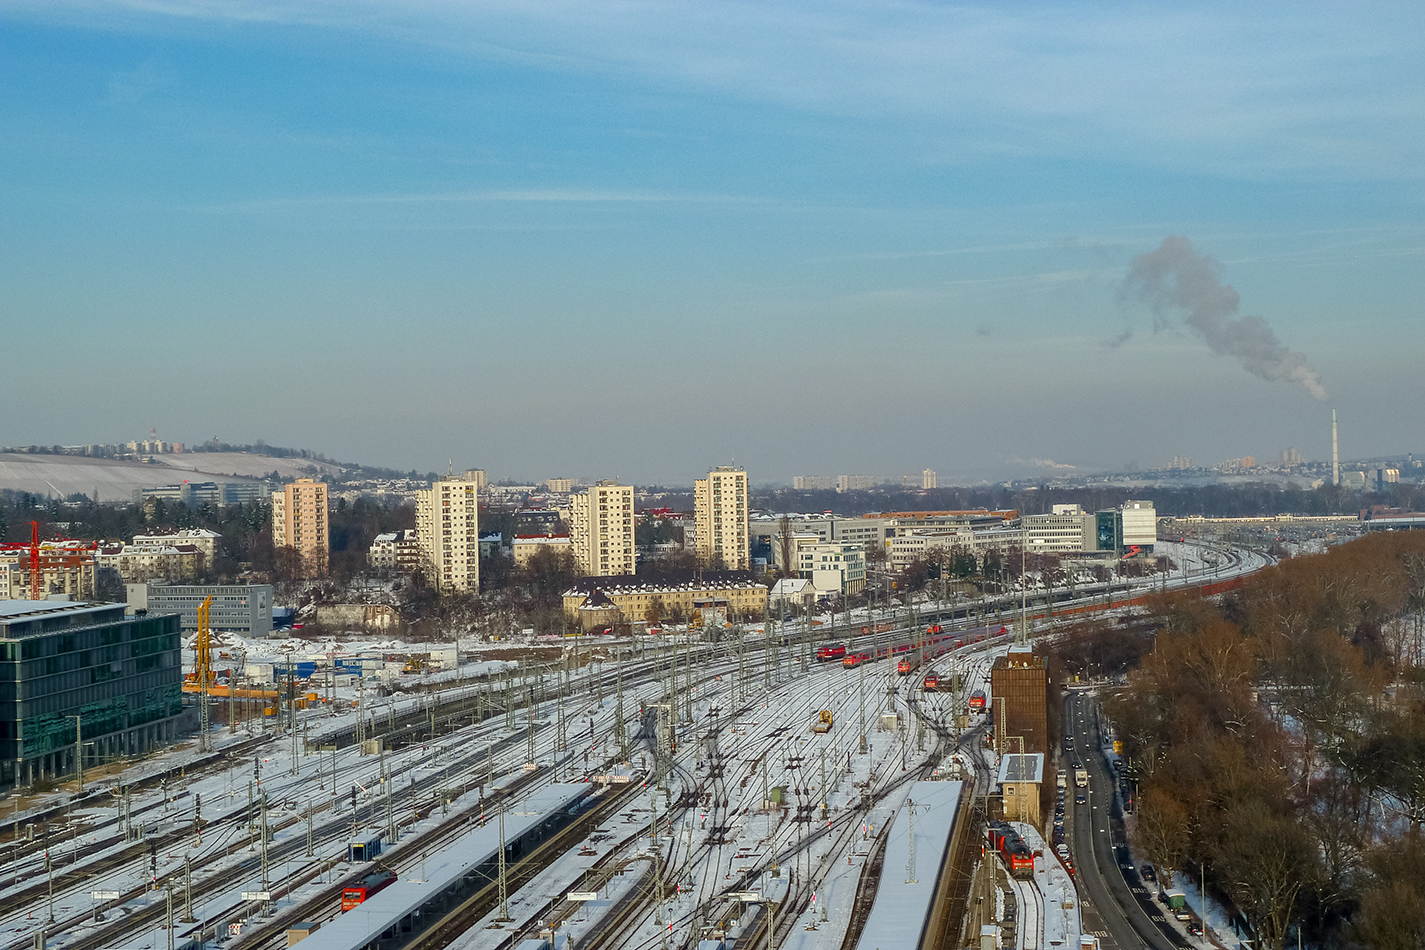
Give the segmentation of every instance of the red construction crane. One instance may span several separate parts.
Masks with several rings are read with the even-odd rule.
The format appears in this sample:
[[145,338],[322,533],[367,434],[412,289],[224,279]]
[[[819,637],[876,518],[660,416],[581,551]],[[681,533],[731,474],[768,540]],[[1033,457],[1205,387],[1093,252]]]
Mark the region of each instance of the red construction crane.
[[30,573],[30,600],[35,601],[40,600],[41,580],[39,535],[38,521],[32,521],[32,536],[29,555]]

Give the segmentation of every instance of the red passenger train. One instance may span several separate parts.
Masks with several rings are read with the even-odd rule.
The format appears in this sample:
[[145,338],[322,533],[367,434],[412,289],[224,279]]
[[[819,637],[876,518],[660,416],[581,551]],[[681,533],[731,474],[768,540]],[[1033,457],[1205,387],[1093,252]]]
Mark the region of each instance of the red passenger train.
[[[925,635],[917,641],[913,640],[890,644],[867,651],[852,652],[843,650],[842,661],[844,667],[851,668],[861,664],[887,658],[901,658],[896,669],[903,674],[911,673],[925,663],[951,650],[1006,634],[1008,630],[1003,625],[994,633],[988,626],[956,634],[946,634],[938,623],[927,627]],[[822,660],[822,650],[816,655]],[[913,652],[915,656],[904,656]]]
[[845,645],[838,645],[836,646],[827,646],[819,647],[816,652],[816,659],[820,662],[824,662],[844,659],[847,654]]

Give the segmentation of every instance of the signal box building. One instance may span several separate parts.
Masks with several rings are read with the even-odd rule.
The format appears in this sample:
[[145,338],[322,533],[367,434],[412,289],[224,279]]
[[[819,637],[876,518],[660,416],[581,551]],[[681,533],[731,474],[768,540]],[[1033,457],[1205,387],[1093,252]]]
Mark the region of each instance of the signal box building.
[[76,738],[80,741],[86,766],[107,762],[123,755],[141,754],[174,741],[193,725],[183,710],[179,619],[177,615],[126,616],[123,604],[0,600],[0,786],[13,787],[75,772]]
[[1045,754],[1010,754],[1002,757],[997,778],[1000,788],[1004,820],[1021,821],[1041,829],[1040,790],[1043,781]]
[[[1004,656],[996,660],[991,671],[991,694],[997,734],[1006,738],[1006,747],[1000,752],[1048,753],[1047,706],[1048,683],[1046,659],[1033,653],[1028,645],[1016,645]],[[1022,750],[1015,736],[1023,739]]]

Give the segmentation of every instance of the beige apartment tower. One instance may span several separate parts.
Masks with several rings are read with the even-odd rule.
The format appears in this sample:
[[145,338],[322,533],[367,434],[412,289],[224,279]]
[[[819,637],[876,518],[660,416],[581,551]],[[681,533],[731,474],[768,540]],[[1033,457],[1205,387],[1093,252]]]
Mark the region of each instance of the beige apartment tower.
[[443,591],[474,593],[479,591],[479,556],[478,497],[480,480],[468,476],[436,481],[431,489],[417,492],[417,538],[421,553],[421,561],[433,584]]
[[324,576],[327,572],[329,548],[328,486],[308,478],[303,478],[285,486],[283,490],[272,493],[272,535],[275,548],[291,548],[300,555],[302,577]]
[[634,499],[632,486],[619,484],[614,480],[603,480],[585,490],[569,496],[572,521],[571,540],[579,571],[586,576],[630,575],[635,573]]
[[739,468],[724,466],[711,471],[706,479],[695,479],[695,517],[698,557],[704,565],[729,570],[750,570],[748,478],[746,472]]

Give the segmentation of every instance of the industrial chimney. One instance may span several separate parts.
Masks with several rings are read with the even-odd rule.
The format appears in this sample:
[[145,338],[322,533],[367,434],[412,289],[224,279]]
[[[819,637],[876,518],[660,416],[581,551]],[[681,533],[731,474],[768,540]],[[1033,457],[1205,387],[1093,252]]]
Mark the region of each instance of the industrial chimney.
[[1338,447],[1337,432],[1337,423],[1336,410],[1333,409],[1332,416],[1332,453],[1333,475],[1333,483],[1336,487],[1340,485],[1340,473]]

